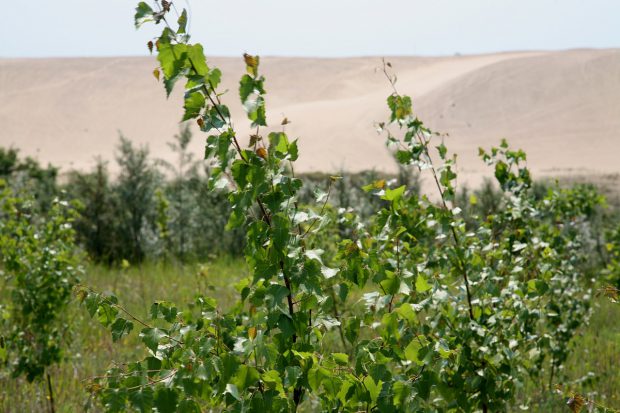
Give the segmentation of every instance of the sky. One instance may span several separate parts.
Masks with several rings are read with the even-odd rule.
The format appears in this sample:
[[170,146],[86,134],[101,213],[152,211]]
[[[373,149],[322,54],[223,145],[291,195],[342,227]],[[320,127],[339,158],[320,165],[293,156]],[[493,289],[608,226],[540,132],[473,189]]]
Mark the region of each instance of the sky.
[[[557,50],[577,48],[607,48],[620,47],[620,0],[266,0],[176,0],[177,9],[189,8],[192,40],[203,44],[209,55],[237,56],[245,52],[262,55],[340,57],[354,56],[435,55],[473,54],[520,50]],[[161,27],[135,30],[132,22],[136,0],[0,0],[0,57],[54,57],[137,56],[149,54],[145,45]]]

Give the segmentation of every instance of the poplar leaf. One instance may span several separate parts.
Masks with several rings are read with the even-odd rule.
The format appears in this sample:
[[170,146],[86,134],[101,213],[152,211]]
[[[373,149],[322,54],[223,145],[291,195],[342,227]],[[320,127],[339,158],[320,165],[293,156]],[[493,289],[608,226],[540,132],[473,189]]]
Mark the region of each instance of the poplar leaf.
[[133,328],[133,322],[129,321],[122,318],[117,318],[110,328],[111,328],[112,337],[114,342],[118,341],[124,336],[130,333]]
[[135,23],[135,27],[138,28],[146,22],[153,20],[153,11],[151,7],[145,2],[140,2],[136,8],[136,12],[134,18]]
[[246,65],[246,69],[248,73],[254,76],[257,76],[258,72],[259,58],[258,56],[253,56],[246,53],[245,52],[243,56]]
[[200,92],[193,92],[187,97],[186,97],[184,106],[185,112],[182,120],[185,121],[199,116],[201,111],[205,104],[205,99],[204,95]]
[[427,291],[431,289],[432,287],[427,281],[421,274],[419,274],[416,279],[415,285],[416,289],[417,292],[422,293]]
[[256,150],[257,155],[262,158],[265,159],[267,159],[268,155],[266,148],[260,147]]
[[178,22],[179,27],[177,30],[177,34],[182,34],[186,33],[187,20],[187,12],[184,8],[181,14],[178,19],[177,24]]
[[197,44],[187,47],[187,56],[191,64],[192,69],[200,76],[209,76],[209,70],[204,53],[202,45]]
[[151,350],[155,353],[158,349],[159,343],[162,338],[166,337],[166,334],[161,330],[157,328],[144,328],[141,333],[140,336],[145,345]]
[[416,338],[414,338],[405,349],[405,355],[407,359],[408,360],[413,362],[417,364],[417,365],[421,365],[424,363],[419,359],[418,354],[422,346]]
[[178,393],[172,389],[161,387],[156,390],[154,399],[156,408],[159,413],[172,413],[176,412],[177,405],[178,401]]

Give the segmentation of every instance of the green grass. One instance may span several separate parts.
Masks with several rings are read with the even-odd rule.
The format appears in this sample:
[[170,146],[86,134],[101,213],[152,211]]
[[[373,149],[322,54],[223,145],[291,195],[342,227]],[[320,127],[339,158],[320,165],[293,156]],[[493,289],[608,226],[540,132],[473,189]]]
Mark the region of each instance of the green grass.
[[[180,266],[176,265],[148,264],[123,270],[92,266],[87,268],[82,283],[100,291],[113,292],[118,296],[120,303],[137,316],[146,318],[152,301],[163,299],[174,302],[181,306],[192,301],[197,294],[214,296],[224,308],[232,304],[238,295],[234,287],[235,281],[247,274],[245,262],[234,259],[219,259],[203,266],[199,265]],[[57,412],[101,411],[86,389],[89,378],[103,373],[112,361],[129,361],[146,354],[135,333],[125,338],[118,344],[113,344],[109,333],[95,321],[90,319],[85,309],[76,302],[72,302],[67,310],[74,328],[72,336],[68,337],[69,347],[67,360],[50,371],[54,387]],[[564,370],[566,378],[563,383],[611,407],[620,408],[620,373],[617,367],[620,356],[620,305],[610,303],[603,297],[595,299],[596,304],[591,323],[583,327],[575,341],[574,351]],[[0,370],[0,413],[44,412],[48,410],[47,393],[42,382],[28,384],[25,380],[6,378]],[[545,380],[545,388],[535,383],[525,383],[523,398],[530,398],[530,412],[569,412],[564,399],[550,391]]]
[[[571,355],[559,377],[557,376],[549,389],[548,375],[539,382],[530,382],[525,384],[521,399],[530,399],[530,411],[539,412],[571,412],[566,403],[567,399],[560,396],[555,388],[559,383],[563,387],[565,392],[577,392],[606,407],[620,410],[620,372],[617,367],[620,360],[620,304],[614,304],[604,297],[594,298],[594,305],[592,317],[589,324],[582,327],[573,341]],[[520,410],[515,407],[514,411]]]
[[[234,287],[235,281],[247,274],[245,263],[237,259],[220,259],[208,264],[183,266],[155,264],[147,264],[122,270],[113,270],[96,266],[87,267],[81,283],[99,291],[112,292],[118,296],[120,302],[129,312],[143,319],[147,318],[150,306],[156,300],[167,300],[182,306],[193,301],[196,295],[202,294],[217,298],[219,304],[225,308],[236,300],[238,294]],[[124,338],[121,343],[112,343],[110,334],[95,320],[91,320],[85,308],[74,301],[68,306],[68,315],[75,330],[67,338],[69,345],[66,361],[50,370],[57,412],[102,411],[90,398],[86,388],[89,378],[103,373],[112,362],[132,361],[145,354],[144,346],[139,343],[136,333]],[[48,410],[47,391],[43,382],[28,383],[22,379],[12,379],[0,370],[0,413],[44,412]]]

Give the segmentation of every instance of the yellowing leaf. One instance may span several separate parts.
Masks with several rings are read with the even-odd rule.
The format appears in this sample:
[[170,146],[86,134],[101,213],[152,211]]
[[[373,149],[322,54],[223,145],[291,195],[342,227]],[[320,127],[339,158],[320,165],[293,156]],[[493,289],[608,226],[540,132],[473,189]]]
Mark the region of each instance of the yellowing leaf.
[[568,400],[567,404],[572,412],[575,413],[579,413],[582,409],[584,406],[586,401],[583,396],[579,395],[580,394],[575,394]]
[[258,156],[264,159],[267,159],[268,155],[268,153],[266,149],[262,147],[261,147],[257,149],[256,152]]
[[386,185],[386,181],[383,179],[372,182],[371,184],[363,186],[362,189],[367,192],[374,190],[379,190],[384,189]]
[[160,72],[158,68],[156,68],[153,70],[153,74],[155,78],[159,81],[160,79]]
[[250,327],[248,330],[248,337],[252,340],[256,339],[257,331],[256,327]]
[[259,57],[257,56],[253,56],[246,53],[245,52],[243,56],[246,65],[246,69],[248,73],[252,75],[257,76],[258,72]]

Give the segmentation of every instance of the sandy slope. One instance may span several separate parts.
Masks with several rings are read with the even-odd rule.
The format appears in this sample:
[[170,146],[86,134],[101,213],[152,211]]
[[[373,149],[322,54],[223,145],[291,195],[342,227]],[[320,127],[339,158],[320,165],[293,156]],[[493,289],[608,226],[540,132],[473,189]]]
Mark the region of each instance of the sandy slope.
[[[415,109],[429,127],[449,134],[448,146],[459,154],[459,165],[465,180],[476,183],[486,168],[477,158],[477,147],[495,145],[505,136],[513,145],[528,150],[530,166],[536,174],[597,173],[620,173],[620,50],[576,50],[560,52],[530,52],[436,58],[403,57],[390,59],[398,75],[398,89],[414,98]],[[119,131],[137,142],[148,143],[154,157],[171,159],[166,143],[178,129],[177,123],[181,116],[181,96],[179,92],[166,101],[162,88],[151,74],[156,62],[151,58],[103,58],[99,59],[76,59],[0,60],[0,145],[19,147],[24,153],[66,168],[89,168],[97,154],[112,160]],[[381,63],[380,58],[330,59],[264,58],[261,63],[267,79],[269,123],[277,126],[285,115],[291,122],[286,131],[300,139],[302,154],[297,169],[303,171],[359,170],[373,168],[392,171],[395,166],[372,124],[387,117],[385,99],[391,89],[378,69]],[[225,100],[231,104],[238,129],[243,136],[249,134],[237,97],[237,81],[243,70],[241,59],[215,58],[211,61],[224,71],[224,87],[230,90]],[[202,153],[202,140],[198,136],[193,144],[196,154]]]

